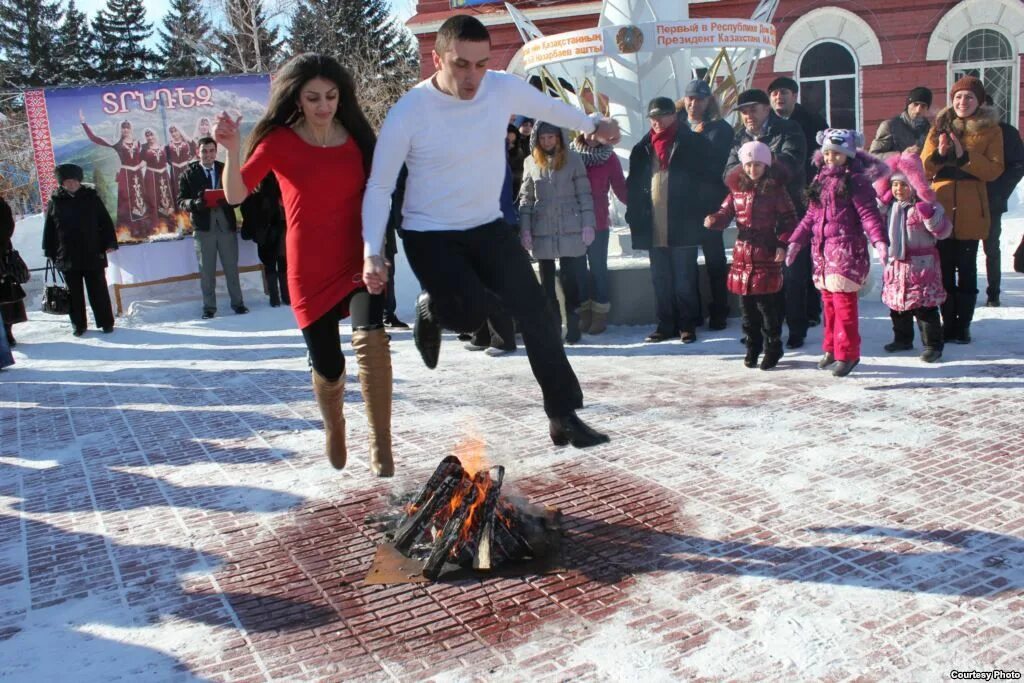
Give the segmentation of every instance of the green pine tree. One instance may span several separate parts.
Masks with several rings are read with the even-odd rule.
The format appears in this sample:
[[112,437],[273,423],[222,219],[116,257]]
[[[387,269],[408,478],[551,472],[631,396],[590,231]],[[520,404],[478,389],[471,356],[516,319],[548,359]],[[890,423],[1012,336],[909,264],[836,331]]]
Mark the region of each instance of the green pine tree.
[[281,55],[282,40],[279,35],[279,29],[271,25],[266,15],[263,0],[226,0],[226,24],[224,28],[217,31],[215,55],[222,71],[232,73],[270,72],[277,66]]
[[3,72],[7,84],[17,87],[51,85],[61,81],[61,71],[58,60],[57,31],[62,15],[61,0],[0,0],[0,50],[5,62]]
[[156,56],[146,45],[153,32],[152,25],[146,22],[145,8],[141,0],[107,0],[107,6],[98,13],[93,23],[98,49],[97,65],[100,79],[106,81],[145,80],[155,70]]
[[161,74],[165,77],[188,77],[212,73],[207,58],[210,40],[213,35],[211,26],[198,0],[172,0],[170,9],[163,21],[163,28],[157,30],[162,42],[158,50],[161,61]]
[[97,73],[92,61],[95,53],[95,44],[86,15],[77,9],[74,0],[70,0],[63,20],[58,32],[58,51],[63,83],[83,83],[95,80]]

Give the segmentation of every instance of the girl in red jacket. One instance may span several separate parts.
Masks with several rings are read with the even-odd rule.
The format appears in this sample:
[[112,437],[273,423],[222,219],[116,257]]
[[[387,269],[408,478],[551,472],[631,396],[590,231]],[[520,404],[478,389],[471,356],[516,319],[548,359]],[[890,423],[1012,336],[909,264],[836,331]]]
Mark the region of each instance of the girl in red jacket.
[[787,241],[797,222],[795,209],[786,189],[787,176],[783,165],[774,165],[770,148],[762,142],[750,141],[739,149],[740,165],[727,175],[726,184],[730,192],[719,210],[705,219],[704,226],[713,230],[724,230],[735,217],[739,233],[733,251],[733,258],[727,281],[729,291],[739,296],[747,351],[744,362],[747,368],[756,368],[762,349],[764,354],[759,368],[766,370],[775,367],[783,355],[781,332],[783,310],[778,296],[783,284],[782,265],[785,255]]

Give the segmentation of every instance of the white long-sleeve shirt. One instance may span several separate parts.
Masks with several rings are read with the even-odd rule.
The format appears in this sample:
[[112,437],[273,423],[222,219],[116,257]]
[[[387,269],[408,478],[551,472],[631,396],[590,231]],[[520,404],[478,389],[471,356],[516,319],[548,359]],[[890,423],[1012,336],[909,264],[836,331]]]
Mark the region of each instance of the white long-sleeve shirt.
[[546,95],[518,77],[503,72],[487,71],[473,100],[465,100],[443,93],[428,79],[418,84],[402,97],[389,112],[381,128],[364,197],[362,212],[364,256],[380,255],[382,249],[393,192],[402,166],[407,164],[408,176],[402,213],[404,230],[416,231],[467,230],[501,218],[500,194],[505,176],[505,141],[510,114],[521,114],[562,127],[589,133],[595,131],[595,121],[578,109]]

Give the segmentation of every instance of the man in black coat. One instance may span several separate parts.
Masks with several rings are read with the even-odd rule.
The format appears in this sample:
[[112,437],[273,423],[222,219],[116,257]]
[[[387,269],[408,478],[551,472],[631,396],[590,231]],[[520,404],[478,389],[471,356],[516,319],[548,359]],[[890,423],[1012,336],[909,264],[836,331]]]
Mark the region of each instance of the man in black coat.
[[238,269],[238,247],[235,212],[222,196],[218,199],[207,191],[222,190],[221,179],[223,164],[216,160],[217,144],[211,137],[205,137],[198,140],[199,160],[190,163],[180,178],[177,202],[179,209],[190,213],[194,234],[196,253],[200,271],[203,300],[202,319],[214,318],[217,308],[215,292],[216,284],[216,263],[219,256],[227,285],[232,308],[238,315],[249,312],[243,302]]
[[82,336],[87,328],[85,297],[86,290],[97,326],[107,333],[113,332],[114,318],[105,275],[107,264],[106,254],[118,248],[114,226],[110,215],[94,188],[82,184],[83,168],[73,164],[63,164],[56,167],[55,174],[60,186],[51,197],[47,209],[43,234],[43,253],[63,275],[70,294],[70,317],[74,336]]
[[928,116],[932,103],[932,92],[926,87],[915,87],[908,94],[904,111],[899,115],[881,123],[869,148],[869,152],[882,158],[907,151],[918,155],[923,146],[931,125]]
[[[987,287],[987,307],[1000,307],[1001,265],[1001,256],[1000,243],[1002,214],[1008,210],[1008,199],[1024,175],[1024,144],[1019,131],[1010,124],[999,122],[1003,138],[1004,173],[998,178],[986,185],[991,215],[989,235],[983,242],[986,259]],[[986,96],[986,104],[992,106],[992,97]]]
[[707,204],[699,199],[702,186],[707,184],[713,171],[708,168],[707,160],[711,154],[709,142],[680,121],[673,100],[657,96],[647,107],[652,129],[632,148],[627,179],[627,209],[625,218],[630,228],[633,248],[649,251],[659,327],[645,339],[649,342],[660,342],[677,336],[684,343],[696,342],[695,321],[700,319],[697,258],[697,251],[706,230],[703,225]]
[[[769,97],[764,91],[751,89],[740,94],[736,106],[743,127],[736,134],[723,177],[740,164],[738,155],[740,147],[751,141],[760,141],[771,149],[776,160],[783,163],[792,176],[786,187],[799,213],[805,205],[807,145],[803,129],[794,121],[781,118],[771,109]],[[807,284],[811,269],[810,249],[802,249],[793,265],[784,267],[784,283],[783,296],[785,301],[786,321],[789,331],[787,346],[792,349],[803,346],[809,324],[807,299],[808,295]]]
[[[709,156],[703,160],[707,167],[707,175],[697,199],[703,203],[708,215],[718,210],[728,191],[721,177],[731,150],[734,132],[731,125],[722,119],[719,105],[707,82],[698,79],[690,82],[685,88],[680,117],[693,131],[707,140]],[[726,283],[728,268],[722,231],[705,229],[701,242],[709,281],[711,297],[708,326],[712,330],[726,329],[728,312],[728,293]]]

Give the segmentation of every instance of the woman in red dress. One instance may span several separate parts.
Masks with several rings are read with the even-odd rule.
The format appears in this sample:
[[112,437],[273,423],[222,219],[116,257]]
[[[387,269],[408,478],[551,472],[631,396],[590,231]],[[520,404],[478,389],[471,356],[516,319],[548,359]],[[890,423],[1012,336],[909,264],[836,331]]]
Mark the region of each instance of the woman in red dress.
[[391,447],[392,372],[388,337],[383,327],[384,297],[381,283],[374,281],[372,294],[362,278],[364,264],[361,217],[361,203],[376,138],[357,102],[353,78],[335,59],[325,56],[304,53],[287,62],[275,76],[266,113],[248,137],[246,164],[241,165],[239,121],[223,113],[217,118],[214,137],[226,150],[223,184],[227,201],[238,205],[271,170],[279,180],[288,228],[286,235],[288,282],[293,310],[313,362],[313,390],[324,421],[327,453],[330,463],[340,470],[346,463],[345,422],[343,414],[344,360],[340,347],[339,320],[352,315],[352,338],[369,427],[371,469],[379,476],[393,476],[394,468]]
[[165,146],[158,143],[155,132],[151,129],[145,129],[144,134],[146,144],[143,148],[142,157],[146,164],[145,171],[146,176],[145,190],[150,212],[151,225],[154,233],[172,231],[176,224],[174,218],[175,204],[174,199],[177,195],[177,188],[172,189],[167,155]]
[[141,144],[134,139],[132,124],[126,120],[120,124],[120,138],[115,142],[111,143],[97,136],[85,121],[84,115],[80,110],[80,121],[87,136],[93,143],[113,149],[119,157],[120,165],[117,175],[118,194],[117,201],[117,229],[126,228],[131,236],[138,239],[144,239],[149,236],[150,230],[149,209],[145,194],[145,180]]

